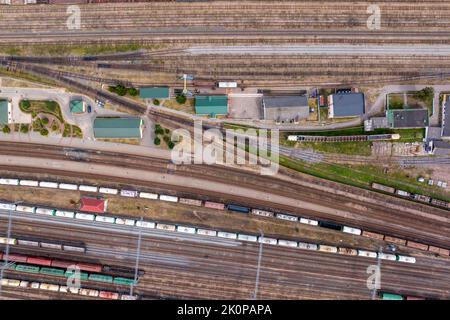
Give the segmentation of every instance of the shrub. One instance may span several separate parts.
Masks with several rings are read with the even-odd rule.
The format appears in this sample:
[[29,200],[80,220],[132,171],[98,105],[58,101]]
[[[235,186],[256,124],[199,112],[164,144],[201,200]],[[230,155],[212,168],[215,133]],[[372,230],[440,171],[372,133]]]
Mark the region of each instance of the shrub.
[[166,128],[165,131],[164,129],[165,134],[169,134],[170,132],[170,130]]
[[21,125],[20,132],[25,134],[28,133],[29,129],[28,125]]
[[123,96],[126,95],[127,91],[127,89],[124,85],[120,84],[119,84],[115,87],[115,91],[119,96]]
[[157,99],[153,99],[153,103],[154,105],[159,106],[160,105],[160,101]]
[[135,88],[129,88],[128,91],[129,95],[133,96],[137,96],[138,94],[138,90]]
[[2,133],[9,134],[11,130],[9,127],[9,126],[5,125],[2,130],[4,132]]
[[40,131],[40,134],[43,136],[47,136],[49,134],[48,130],[44,128],[45,129],[41,129]]
[[49,119],[45,117],[41,119],[41,123],[44,125],[48,125],[49,121]]
[[57,131],[58,129],[58,127],[56,123],[54,123],[51,128],[52,131]]
[[184,104],[186,101],[186,97],[183,95],[179,95],[176,97],[176,101],[180,104]]
[[159,137],[155,137],[154,142],[155,145],[160,145],[161,141]]
[[168,144],[169,149],[173,149],[175,145],[171,140]]
[[168,145],[170,141],[171,143],[171,140],[169,136],[165,135],[163,138],[164,142],[165,141]]
[[37,113],[33,111],[32,113],[32,117],[33,119],[37,117]]
[[20,106],[24,109],[26,110],[30,108],[31,106],[31,104],[29,100],[23,100],[20,102]]

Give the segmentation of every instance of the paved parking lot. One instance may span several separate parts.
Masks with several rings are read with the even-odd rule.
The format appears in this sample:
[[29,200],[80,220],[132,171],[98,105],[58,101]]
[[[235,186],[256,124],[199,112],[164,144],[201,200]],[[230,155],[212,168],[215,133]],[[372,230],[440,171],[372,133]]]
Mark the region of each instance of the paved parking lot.
[[229,117],[235,119],[247,119],[258,120],[263,118],[262,110],[262,95],[256,94],[229,94]]

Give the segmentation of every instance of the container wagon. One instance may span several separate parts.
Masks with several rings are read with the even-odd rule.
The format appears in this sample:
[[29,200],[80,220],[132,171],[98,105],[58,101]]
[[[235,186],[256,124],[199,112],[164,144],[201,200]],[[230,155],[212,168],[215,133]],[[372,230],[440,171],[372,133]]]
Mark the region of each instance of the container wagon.
[[179,232],[183,233],[194,234],[196,233],[196,229],[191,227],[179,226],[177,226],[176,230]]
[[158,199],[158,194],[144,192],[140,192],[139,195],[140,198],[151,199],[155,200]]
[[138,192],[133,190],[121,190],[120,193],[121,196],[128,197],[136,197],[138,196]]
[[378,190],[386,192],[392,194],[394,194],[395,190],[395,188],[386,186],[376,183],[372,183],[372,188]]
[[230,203],[227,207],[228,210],[231,211],[243,213],[248,213],[250,212],[250,208],[242,206],[231,204]]
[[410,193],[402,190],[397,190],[396,193],[397,195],[405,197],[409,197],[410,195]]
[[272,245],[277,245],[277,239],[266,237],[259,237],[258,240],[259,243],[271,244]]
[[205,201],[204,206],[204,207],[209,208],[221,210],[223,210],[225,209],[225,205],[222,203],[213,202],[209,201]]
[[54,209],[40,208],[36,208],[35,212],[37,213],[35,214],[48,215],[53,216],[55,212],[55,210]]
[[116,218],[115,223],[120,225],[124,225],[133,226],[135,225],[136,221],[132,219],[128,219]]
[[319,249],[318,250],[322,252],[335,253],[337,253],[338,250],[337,247],[324,245],[319,245]]
[[202,206],[202,201],[200,200],[185,198],[180,198],[179,201],[179,203],[190,205],[197,206],[199,207]]
[[389,236],[385,236],[384,239],[387,242],[396,243],[394,244],[401,245],[406,245],[406,240],[394,237]]
[[156,229],[164,230],[169,231],[174,231],[176,230],[176,226],[175,225],[163,224],[159,223],[156,225]]
[[155,227],[155,223],[151,222],[143,221],[136,221],[136,226],[144,228],[154,229]]
[[18,205],[16,207],[16,211],[22,212],[35,213],[35,209],[34,207]]
[[428,250],[428,245],[426,245],[424,244],[411,241],[408,240],[407,242],[407,246],[413,248],[421,250],[426,250],[424,251]]
[[51,259],[36,257],[27,257],[27,263],[36,265],[47,266],[51,266]]
[[197,234],[201,235],[210,236],[217,236],[217,231],[204,229],[197,229]]
[[255,236],[242,234],[238,234],[238,240],[248,241],[252,242],[256,242],[257,241],[257,237]]
[[159,198],[160,200],[170,202],[178,202],[178,197],[166,195],[160,195]]
[[362,232],[361,229],[345,226],[344,225],[342,231],[345,233],[347,233],[355,235],[361,235]]
[[[10,261],[22,263],[26,263],[27,261],[27,257],[23,255],[15,254],[9,254],[8,257],[8,261]],[[6,256],[2,257],[5,258],[5,257]]]
[[217,232],[217,236],[223,238],[231,239],[235,239],[237,238],[237,234],[236,233],[222,232]]
[[300,223],[316,226],[320,225],[318,221],[304,218],[300,218]]
[[278,245],[292,247],[297,247],[298,245],[299,244],[295,241],[293,241],[280,239],[278,241]]
[[101,273],[102,269],[102,266],[98,264],[82,263],[77,263],[78,268],[80,268],[80,270],[92,272]]
[[384,239],[384,235],[372,232],[367,231],[363,231],[362,234],[362,236],[378,240],[382,240]]
[[301,242],[299,242],[298,245],[299,248],[301,249],[310,250],[314,250],[312,251],[318,250],[318,245],[314,244],[307,243]]
[[16,207],[14,204],[8,203],[0,203],[0,209],[7,210],[15,210],[15,206]]

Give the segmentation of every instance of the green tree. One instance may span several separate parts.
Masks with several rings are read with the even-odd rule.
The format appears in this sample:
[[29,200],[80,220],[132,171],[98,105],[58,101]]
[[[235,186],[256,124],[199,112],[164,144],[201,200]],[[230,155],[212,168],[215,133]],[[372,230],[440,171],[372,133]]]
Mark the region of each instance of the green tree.
[[164,130],[165,134],[169,134],[170,132],[171,131],[167,128]]
[[137,96],[138,94],[138,90],[135,88],[133,87],[128,89],[128,94],[131,96]]
[[20,107],[25,110],[28,110],[31,106],[31,104],[29,100],[24,100],[20,101]]
[[37,113],[33,111],[32,113],[32,117],[33,119],[37,117]]
[[155,137],[154,142],[155,145],[160,145],[161,141],[159,137]]
[[171,149],[171,151],[174,147],[175,145],[171,140],[168,144],[169,149]]
[[9,127],[9,126],[5,125],[2,130],[4,132],[2,133],[9,134],[11,130]]
[[153,103],[154,105],[159,106],[160,105],[160,101],[157,99],[153,99]]
[[29,129],[28,125],[23,125],[25,124],[21,125],[20,130],[20,132],[25,134],[28,133]]
[[120,96],[125,96],[127,92],[127,88],[122,84],[118,84],[115,88],[115,92]]
[[176,101],[180,104],[184,104],[186,101],[187,100],[185,96],[183,95],[179,95],[177,96],[176,97]]
[[48,136],[49,133],[47,129],[44,128],[40,130],[40,134],[43,136]]
[[41,119],[41,121],[43,125],[48,125],[49,121],[50,120],[46,117],[45,117]]

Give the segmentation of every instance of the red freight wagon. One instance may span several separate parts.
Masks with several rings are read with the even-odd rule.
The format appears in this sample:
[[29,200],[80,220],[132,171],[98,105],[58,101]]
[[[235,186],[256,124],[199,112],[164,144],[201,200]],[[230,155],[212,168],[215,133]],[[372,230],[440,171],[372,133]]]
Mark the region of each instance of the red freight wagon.
[[362,235],[366,237],[373,238],[371,239],[383,240],[384,236],[385,235],[380,234],[367,231],[363,231]]
[[438,253],[439,255],[439,252],[440,248],[432,246],[431,247],[430,245],[428,250],[431,252]]
[[27,262],[27,257],[22,255],[9,254],[8,259],[8,261],[20,262],[25,263]]
[[209,208],[217,209],[222,210],[224,210],[225,206],[224,204],[220,203],[213,202],[207,201],[205,201],[204,207]]
[[85,271],[98,272],[100,273],[102,270],[102,266],[100,265],[84,263],[77,263],[77,265],[81,270]]
[[450,250],[442,248],[439,248],[439,252],[441,255],[448,256],[450,255]]
[[108,292],[104,291],[100,291],[99,296],[99,297],[109,299],[117,300],[119,297],[118,293]]
[[30,264],[33,264],[47,266],[51,266],[52,259],[33,257],[28,257],[26,262]]
[[51,266],[53,267],[57,267],[66,269],[71,266],[75,266],[76,264],[77,263],[66,261],[56,260],[52,260]]
[[394,237],[386,236],[385,236],[384,240],[388,242],[390,242],[400,245],[406,245],[406,240]]
[[407,244],[408,247],[410,247],[421,250],[426,250],[424,251],[428,250],[428,245],[423,244],[411,241],[408,241]]

